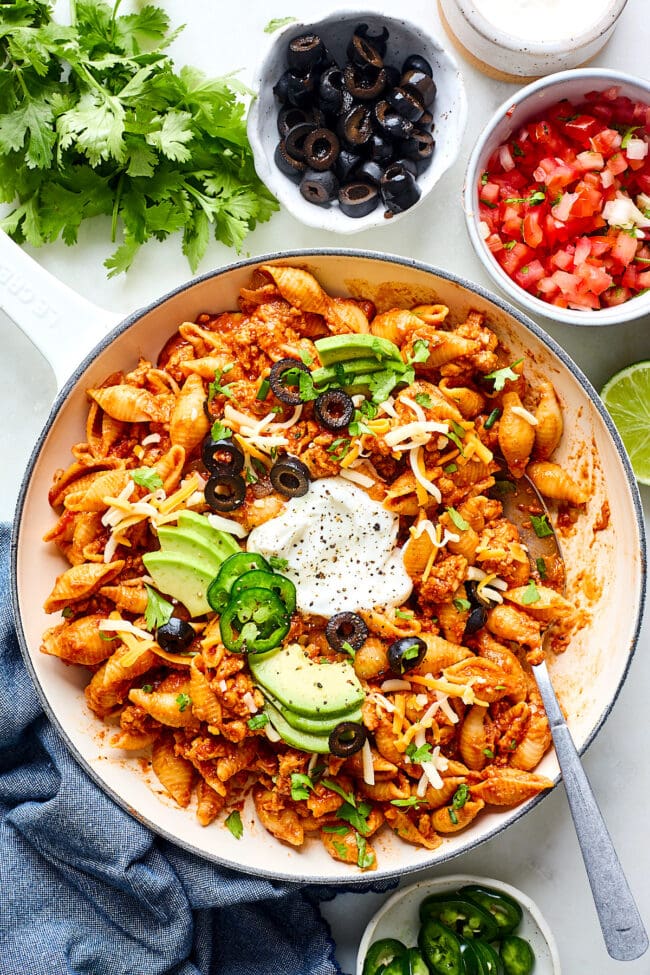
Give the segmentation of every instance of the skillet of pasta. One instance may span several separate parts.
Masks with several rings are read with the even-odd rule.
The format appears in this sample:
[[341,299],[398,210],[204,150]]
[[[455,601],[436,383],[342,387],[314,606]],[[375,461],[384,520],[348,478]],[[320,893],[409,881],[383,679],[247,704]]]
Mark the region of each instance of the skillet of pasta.
[[[111,747],[149,765],[171,801],[192,809],[202,825],[241,831],[240,809],[250,794],[260,823],[277,839],[296,848],[319,840],[333,858],[369,871],[377,865],[377,838],[390,829],[406,842],[432,851],[486,810],[524,803],[553,784],[534,771],[551,745],[550,729],[529,665],[540,658],[545,625],[555,619],[553,650],[561,652],[580,620],[562,591],[562,572],[552,559],[532,561],[517,527],[503,515],[502,492],[524,475],[570,519],[579,518],[590,491],[552,459],[564,431],[560,404],[550,380],[528,380],[525,359],[513,361],[479,311],[452,326],[443,304],[377,311],[371,300],[331,297],[301,268],[264,265],[240,293],[239,309],[182,323],[154,362],[144,360],[89,390],[85,442],[74,445],[71,466],[56,472],[48,499],[59,517],[46,536],[70,562],[46,599],[45,610],[63,617],[43,634],[42,652],[88,669],[87,706],[111,728]],[[536,534],[549,531],[541,506],[529,513]]]

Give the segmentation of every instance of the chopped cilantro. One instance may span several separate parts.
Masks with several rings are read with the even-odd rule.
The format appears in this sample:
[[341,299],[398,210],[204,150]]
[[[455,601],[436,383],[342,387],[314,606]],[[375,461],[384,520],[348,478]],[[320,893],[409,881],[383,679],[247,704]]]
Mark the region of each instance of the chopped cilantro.
[[547,569],[545,561],[541,556],[536,559],[536,567],[540,577],[542,581],[546,579],[547,575]]
[[425,393],[418,393],[415,397],[415,402],[424,408],[427,409],[433,408],[433,403],[429,394]]
[[335,850],[338,854],[343,860],[347,861],[348,853],[346,845],[337,841],[333,841],[333,846]]
[[211,438],[216,441],[226,439],[232,438],[232,430],[217,419],[211,427]]
[[420,363],[427,363],[429,356],[429,344],[427,340],[417,339],[413,345],[413,353],[408,357],[409,364]]
[[553,530],[549,524],[547,518],[547,513],[540,515],[530,514],[530,520],[533,528],[538,538],[548,537],[553,535]]
[[522,157],[525,155],[524,150],[520,147],[518,143],[513,141],[512,146],[512,150],[513,156],[518,157]]
[[415,742],[411,742],[406,749],[406,755],[413,763],[420,764],[426,761],[432,761],[433,757],[430,743],[426,743],[418,747]]
[[254,715],[247,721],[247,725],[250,730],[258,730],[266,726],[269,721],[268,717],[265,712],[261,712]]
[[163,481],[161,476],[155,469],[147,467],[143,467],[129,471],[130,478],[138,485],[144,487],[149,491],[155,491],[163,486]]
[[501,410],[498,408],[494,408],[491,412],[486,420],[484,425],[484,429],[491,429],[491,428],[500,416]]
[[345,825],[341,824],[342,825],[327,825],[322,827],[322,831],[325,833],[329,833],[333,834],[344,835],[349,832],[349,827]]
[[67,606],[63,608],[61,615],[65,619],[69,619],[75,614],[71,606]]
[[480,203],[483,203],[482,204],[490,209],[495,209],[497,208],[497,204],[487,200],[481,197],[480,199]]
[[141,689],[144,693],[149,694],[153,692],[153,685],[149,684],[144,684]]
[[413,807],[415,809],[426,800],[424,798],[420,798],[416,796],[410,796],[407,798],[390,800],[390,803],[398,807],[409,808]]
[[470,527],[469,523],[463,518],[455,508],[451,507],[447,507],[446,510],[449,515],[451,520],[456,528],[457,528],[461,531],[467,531]]
[[272,555],[268,558],[269,566],[276,571],[281,572],[285,571],[288,567],[288,559]]
[[395,608],[394,613],[395,617],[405,620],[412,620],[414,615],[412,611],[404,611],[398,608]]
[[184,712],[187,708],[192,703],[191,699],[188,694],[183,692],[176,697],[176,701],[178,708],[180,712]]
[[361,414],[369,419],[373,419],[377,416],[379,409],[379,405],[369,400],[365,399],[360,403],[359,411]]
[[453,603],[454,607],[460,612],[465,612],[469,611],[471,607],[471,603],[467,599],[461,598],[454,598]]
[[482,750],[482,754],[489,758],[494,758],[494,752],[491,748],[487,747]]
[[241,820],[241,816],[238,810],[233,810],[225,820],[225,825],[234,837],[236,839],[241,839],[243,835],[243,825]]
[[448,807],[449,820],[450,819],[452,823],[452,824],[457,825],[458,823],[458,818],[456,814],[456,813],[452,807]]
[[295,801],[306,800],[309,796],[309,792],[313,791],[314,787],[312,781],[309,776],[301,773],[291,773],[291,798]]
[[208,385],[208,403],[211,403],[215,396],[219,395],[223,395],[228,398],[232,398],[232,392],[228,387],[228,385],[224,386],[221,385],[221,380],[224,374],[230,371],[232,365],[216,370],[214,380]]
[[296,17],[290,16],[271,19],[264,28],[264,33],[271,34],[285,26],[296,21]]
[[505,250],[512,250],[515,246],[517,242],[515,240],[511,240],[506,242],[503,246]]
[[528,605],[533,604],[539,601],[541,597],[536,585],[535,580],[531,577],[529,580],[528,585],[521,598],[523,604]]
[[340,461],[344,459],[349,452],[351,446],[351,442],[349,438],[336,438],[333,442],[327,449],[327,452],[332,454],[336,460]]
[[523,362],[523,357],[510,365],[494,371],[492,373],[486,374],[484,378],[494,380],[494,391],[501,391],[504,387],[507,380],[516,381],[520,376],[514,371],[514,367]]
[[452,474],[458,471],[458,465],[452,462],[446,465],[443,469],[444,473],[448,474]]
[[455,421],[451,421],[452,428],[457,437],[461,440],[465,439],[466,433],[467,432],[463,426]]
[[634,132],[638,130],[641,126],[629,126],[624,130],[621,146],[622,149],[626,149],[628,146],[632,138]]
[[511,739],[509,746],[510,751],[511,750],[515,750],[517,747],[517,740],[515,739]]
[[366,869],[372,866],[375,861],[375,856],[372,850],[367,849],[367,840],[362,836],[357,834],[356,839],[358,855],[357,856],[357,866],[362,869]]
[[171,617],[173,612],[173,605],[163,597],[154,589],[145,582],[145,586],[147,593],[147,602],[144,615],[147,628],[153,630],[167,623]]
[[470,797],[470,791],[468,785],[463,782],[457,789],[452,798],[452,807],[455,809],[459,809],[463,807]]
[[463,457],[465,455],[462,442],[456,433],[451,429],[446,435],[451,442],[457,447]]
[[482,173],[481,180],[481,185],[485,186],[488,182],[490,177],[489,172],[485,171]]
[[353,793],[348,793],[337,783],[328,779],[323,779],[322,784],[327,788],[339,795],[345,802],[353,806],[357,804]]

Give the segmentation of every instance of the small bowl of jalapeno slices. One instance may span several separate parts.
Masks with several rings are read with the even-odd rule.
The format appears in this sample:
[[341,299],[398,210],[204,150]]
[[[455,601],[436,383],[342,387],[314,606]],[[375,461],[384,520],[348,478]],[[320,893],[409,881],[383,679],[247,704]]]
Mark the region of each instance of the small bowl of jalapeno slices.
[[560,975],[561,969],[556,945],[552,934],[539,909],[526,894],[501,881],[465,875],[423,880],[400,890],[387,900],[370,921],[361,940],[357,962],[357,975]]

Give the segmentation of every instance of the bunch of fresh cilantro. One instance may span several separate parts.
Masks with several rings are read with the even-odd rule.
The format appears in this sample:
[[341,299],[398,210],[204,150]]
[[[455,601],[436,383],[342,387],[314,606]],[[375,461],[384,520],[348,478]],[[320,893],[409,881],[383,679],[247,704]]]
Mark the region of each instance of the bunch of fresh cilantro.
[[68,244],[75,244],[82,219],[110,214],[113,242],[121,229],[122,241],[106,263],[111,276],[129,268],[140,246],[152,237],[161,240],[180,230],[183,250],[194,272],[206,250],[212,229],[217,240],[239,249],[246,234],[278,208],[276,202],[256,175],[245,127],[245,87],[230,76],[210,80],[191,66],[177,72],[165,49],[176,36],[164,11],[148,4],[135,13],[119,14],[120,0],[112,7],[100,0],[71,0],[72,25],[55,23],[49,3],[41,0],[0,0],[0,201],[15,206],[0,226],[16,240],[38,246],[61,237]]

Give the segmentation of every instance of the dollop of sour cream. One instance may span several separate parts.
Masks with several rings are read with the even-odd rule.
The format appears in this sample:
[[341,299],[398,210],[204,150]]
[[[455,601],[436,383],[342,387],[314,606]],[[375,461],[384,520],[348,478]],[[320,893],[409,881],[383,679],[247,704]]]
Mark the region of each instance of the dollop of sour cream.
[[522,0],[474,0],[476,9],[492,24],[505,33],[523,40],[545,42],[569,40],[587,33],[608,11],[612,6],[612,0]]
[[267,557],[274,555],[287,560],[289,566],[281,571],[296,584],[298,608],[304,613],[328,616],[341,612],[401,605],[412,591],[412,582],[404,567],[401,548],[397,547],[398,517],[373,500],[361,489],[340,477],[317,479],[303,497],[290,499],[281,514],[253,529],[248,538],[247,549]]

